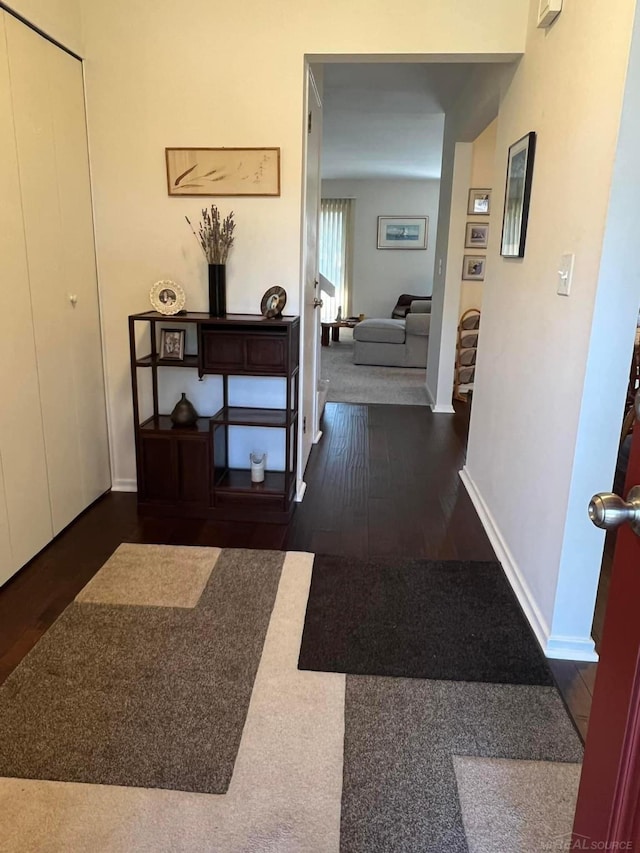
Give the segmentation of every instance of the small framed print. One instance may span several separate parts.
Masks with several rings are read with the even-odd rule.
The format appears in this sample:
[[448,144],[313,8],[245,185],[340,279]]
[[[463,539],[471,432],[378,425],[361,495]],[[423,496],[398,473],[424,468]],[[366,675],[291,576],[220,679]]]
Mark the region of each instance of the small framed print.
[[160,359],[167,360],[175,360],[180,361],[184,360],[185,338],[185,329],[179,329],[161,328],[160,349]]
[[485,272],[486,256],[469,256],[465,255],[463,261],[463,269],[462,280],[478,281],[483,281],[485,277]]
[[468,215],[474,216],[483,215],[489,215],[491,211],[491,194],[492,190],[484,188],[480,189],[472,188],[469,192]]
[[486,249],[488,244],[489,225],[484,223],[467,223],[466,229],[465,248],[469,248]]

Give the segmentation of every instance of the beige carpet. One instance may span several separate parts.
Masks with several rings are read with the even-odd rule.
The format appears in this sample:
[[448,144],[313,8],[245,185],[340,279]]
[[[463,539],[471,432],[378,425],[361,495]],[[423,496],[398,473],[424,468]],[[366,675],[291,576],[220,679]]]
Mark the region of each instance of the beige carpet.
[[198,603],[220,553],[220,548],[207,548],[129,544],[122,544],[76,598],[76,602],[118,605],[194,608]]
[[454,756],[453,760],[469,853],[539,853],[567,849],[571,834],[581,768],[581,764],[544,761],[525,761]]
[[426,389],[426,369],[361,365],[353,365],[353,330],[345,328],[340,330],[340,341],[321,348],[321,378],[330,380],[327,401],[367,404],[428,405]]

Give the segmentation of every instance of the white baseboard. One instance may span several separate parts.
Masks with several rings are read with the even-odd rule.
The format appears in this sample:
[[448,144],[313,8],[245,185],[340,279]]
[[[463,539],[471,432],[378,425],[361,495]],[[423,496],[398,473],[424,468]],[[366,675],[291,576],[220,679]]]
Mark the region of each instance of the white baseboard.
[[476,485],[465,466],[459,473],[491,543],[524,612],[547,658],[580,661],[596,662],[598,658],[591,636],[583,637],[552,635],[524,577],[504,540],[494,519]]
[[461,479],[464,484],[478,514],[482,524],[510,583],[543,651],[546,656],[550,633],[549,628],[515,560],[502,536],[494,519],[471,476],[465,466],[459,473]]
[[312,442],[314,444],[318,444],[322,438],[323,432],[322,430],[318,430]]
[[557,635],[552,635],[547,642],[545,653],[548,658],[556,659],[595,662],[599,661],[599,657],[595,649],[595,644],[591,637],[586,638]]
[[113,481],[112,487],[112,491],[121,492],[137,492],[137,483],[136,479],[117,479]]
[[432,403],[430,406],[432,412],[437,413],[446,413],[455,414],[455,408],[450,404],[441,404]]
[[298,502],[302,502],[303,499],[306,492],[307,486],[306,482],[303,480],[299,480],[297,484],[296,494],[295,501]]

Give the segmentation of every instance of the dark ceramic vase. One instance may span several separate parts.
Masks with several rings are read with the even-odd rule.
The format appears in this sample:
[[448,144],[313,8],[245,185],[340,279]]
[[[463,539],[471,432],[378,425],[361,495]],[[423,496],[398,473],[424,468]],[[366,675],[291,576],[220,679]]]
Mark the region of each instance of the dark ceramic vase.
[[171,420],[174,426],[179,427],[193,427],[198,419],[198,413],[190,401],[186,398],[186,394],[182,393],[181,399],[176,405],[170,415]]
[[209,313],[213,316],[218,317],[222,317],[226,316],[226,266],[223,264],[209,264],[208,270],[209,290]]

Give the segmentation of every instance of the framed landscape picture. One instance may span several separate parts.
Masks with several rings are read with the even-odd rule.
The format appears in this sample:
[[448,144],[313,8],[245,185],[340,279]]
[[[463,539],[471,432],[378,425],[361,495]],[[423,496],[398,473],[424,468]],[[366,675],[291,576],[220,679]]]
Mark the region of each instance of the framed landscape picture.
[[383,249],[425,250],[427,247],[428,217],[378,216],[377,249]]
[[487,248],[488,242],[489,225],[485,223],[467,223],[466,229],[465,248],[474,248],[483,249]]
[[486,256],[464,256],[463,263],[463,271],[462,280],[479,281],[483,281],[485,277],[485,272]]
[[473,188],[469,190],[468,215],[472,216],[485,215],[490,215],[491,209],[491,197],[492,189],[481,189]]
[[165,148],[168,191],[169,196],[280,196],[280,148]]
[[529,212],[535,150],[536,136],[535,132],[530,132],[515,143],[509,148],[503,221],[501,251],[503,257],[523,258],[525,254],[526,236]]

